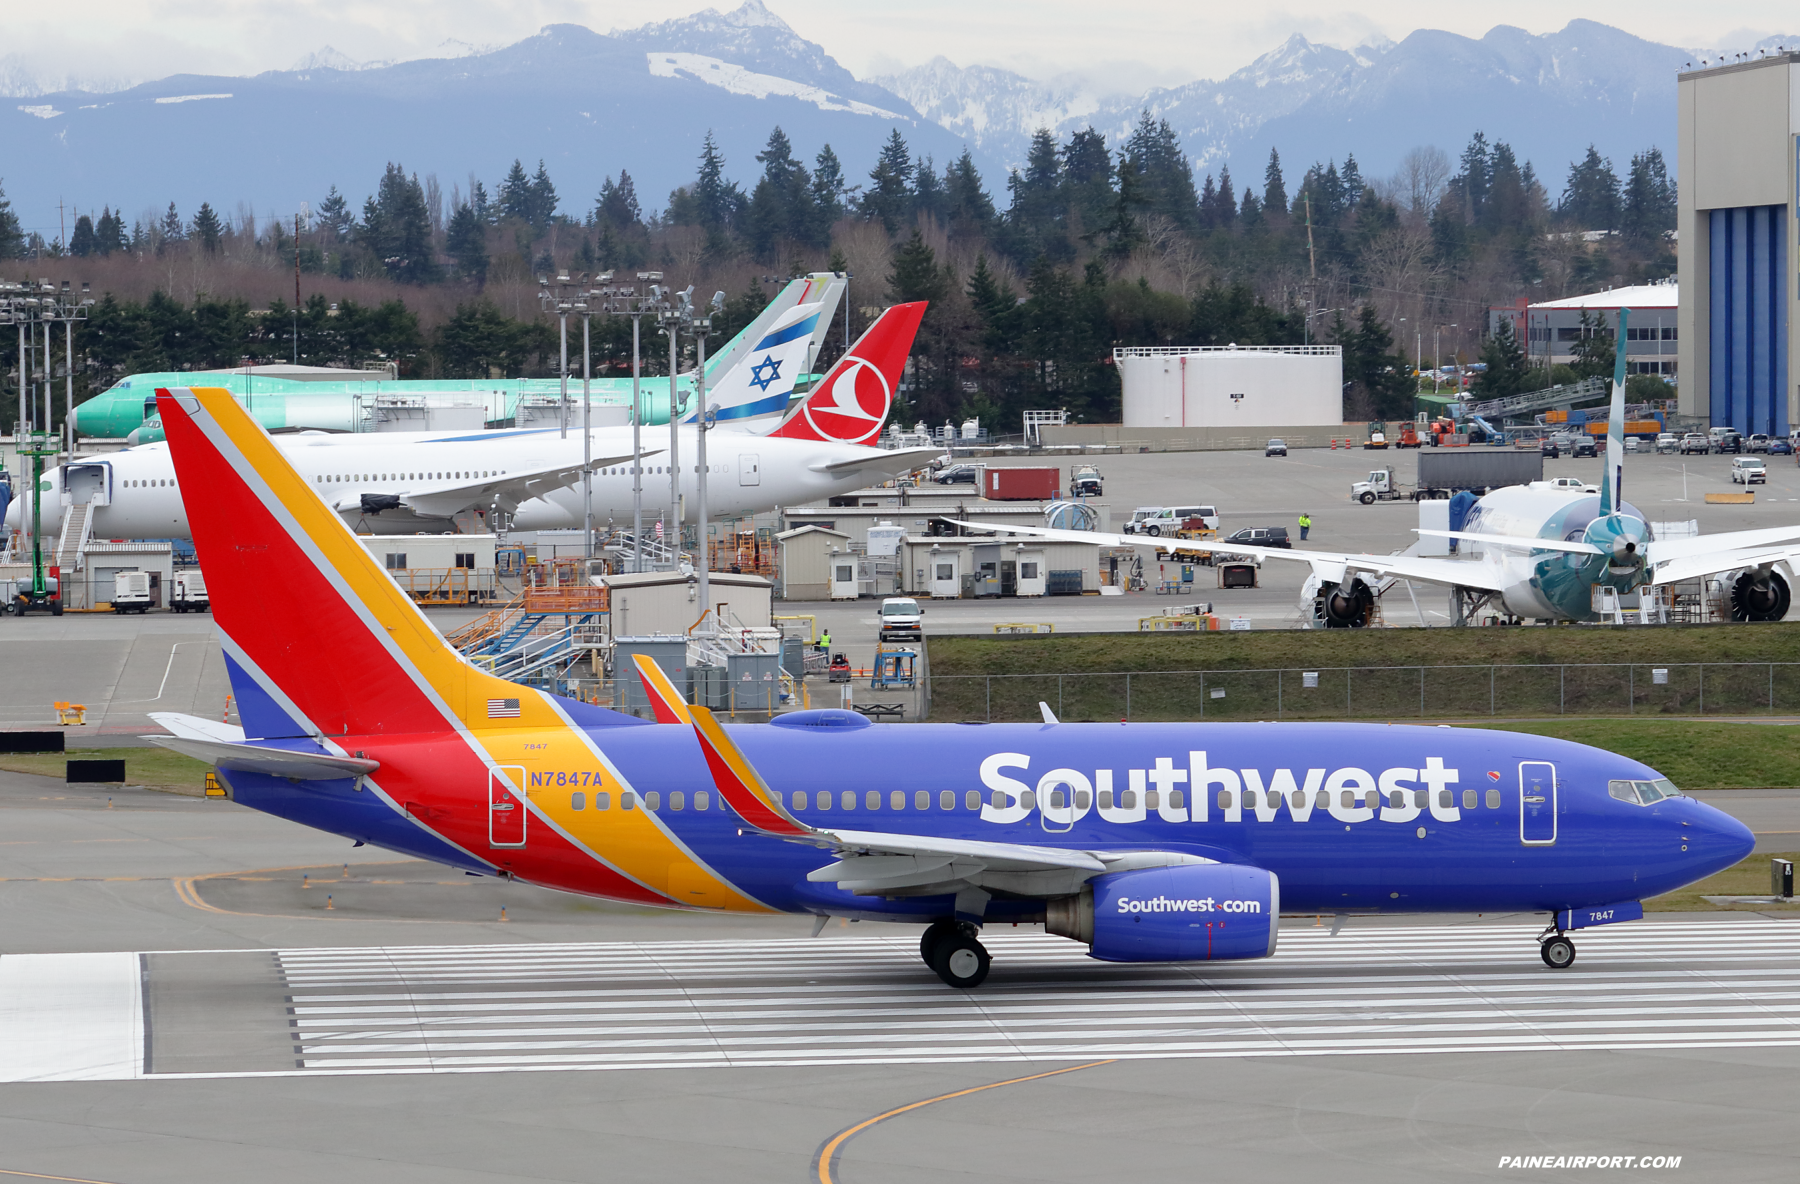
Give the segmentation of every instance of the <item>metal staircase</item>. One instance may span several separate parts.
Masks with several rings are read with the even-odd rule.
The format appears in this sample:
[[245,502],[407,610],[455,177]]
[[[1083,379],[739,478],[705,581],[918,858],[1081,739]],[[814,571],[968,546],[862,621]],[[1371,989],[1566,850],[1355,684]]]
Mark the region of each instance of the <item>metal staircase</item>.
[[1465,405],[1464,414],[1472,418],[1501,419],[1562,407],[1570,407],[1579,402],[1605,398],[1610,390],[1610,383],[1606,379],[1591,377],[1576,383]]
[[80,569],[82,553],[91,536],[92,526],[91,507],[89,503],[83,502],[71,506],[65,514],[53,561],[62,571],[71,572]]

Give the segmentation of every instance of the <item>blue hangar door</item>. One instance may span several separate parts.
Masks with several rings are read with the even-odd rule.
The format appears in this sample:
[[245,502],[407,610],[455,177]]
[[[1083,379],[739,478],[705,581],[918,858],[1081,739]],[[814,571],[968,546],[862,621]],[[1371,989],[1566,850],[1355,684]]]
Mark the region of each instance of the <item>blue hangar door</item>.
[[1787,411],[1788,372],[1786,344],[1787,328],[1786,205],[1717,209],[1709,211],[1710,303],[1705,330],[1709,335],[1710,420],[1713,426],[1731,426],[1743,434],[1787,435],[1790,427]]

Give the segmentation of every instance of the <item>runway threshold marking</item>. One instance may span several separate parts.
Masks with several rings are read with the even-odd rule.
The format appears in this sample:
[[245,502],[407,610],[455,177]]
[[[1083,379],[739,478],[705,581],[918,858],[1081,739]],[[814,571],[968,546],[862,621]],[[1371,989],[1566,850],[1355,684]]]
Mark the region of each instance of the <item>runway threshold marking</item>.
[[[1118,965],[1095,962],[1075,943],[1031,933],[990,935],[995,971],[978,992],[951,991],[921,966],[911,937],[767,940],[354,947],[244,952],[277,963],[275,991],[219,999],[237,1026],[267,1025],[298,1058],[281,1065],[243,1061],[196,1029],[178,1051],[189,1071],[145,1074],[151,1078],[345,1075],[972,1063],[1037,1065],[1096,1060],[1266,1057],[1524,1051],[1800,1047],[1800,924],[1749,915],[1713,922],[1650,922],[1585,931],[1574,967],[1552,972],[1536,958],[1533,925],[1436,926],[1285,933],[1273,959],[1233,963]],[[27,1079],[107,1076],[55,1046]],[[23,1012],[0,990],[0,1015]],[[111,1068],[119,1079],[135,1075],[127,1058]],[[180,952],[150,962],[154,976]]]
[[844,1148],[849,1141],[865,1130],[896,1117],[933,1104],[1007,1086],[1030,1082],[1118,1062],[1114,1059],[1105,1059],[953,1091],[900,1106],[844,1129],[825,1141],[815,1154],[813,1166],[820,1184],[836,1184],[836,1171]]

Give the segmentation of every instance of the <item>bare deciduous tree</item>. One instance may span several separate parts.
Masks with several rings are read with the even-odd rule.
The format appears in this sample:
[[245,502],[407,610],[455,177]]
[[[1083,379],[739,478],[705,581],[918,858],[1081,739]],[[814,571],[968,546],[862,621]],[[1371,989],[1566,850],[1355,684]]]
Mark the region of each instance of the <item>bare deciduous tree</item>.
[[1408,152],[1401,162],[1392,182],[1393,188],[1404,200],[1410,212],[1422,218],[1428,216],[1442,194],[1452,174],[1452,161],[1443,150],[1434,146],[1419,146]]

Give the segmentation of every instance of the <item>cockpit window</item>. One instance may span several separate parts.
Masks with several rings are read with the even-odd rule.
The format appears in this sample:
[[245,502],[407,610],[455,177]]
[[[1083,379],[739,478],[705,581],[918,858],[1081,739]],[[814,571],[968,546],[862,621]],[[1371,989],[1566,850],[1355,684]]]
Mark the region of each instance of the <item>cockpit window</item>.
[[1609,781],[1609,796],[1624,801],[1648,806],[1666,798],[1682,796],[1678,788],[1666,778],[1652,781],[1637,781],[1617,780]]

